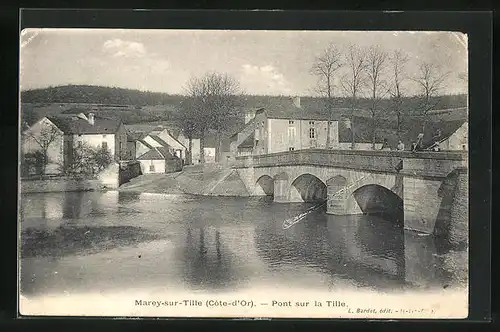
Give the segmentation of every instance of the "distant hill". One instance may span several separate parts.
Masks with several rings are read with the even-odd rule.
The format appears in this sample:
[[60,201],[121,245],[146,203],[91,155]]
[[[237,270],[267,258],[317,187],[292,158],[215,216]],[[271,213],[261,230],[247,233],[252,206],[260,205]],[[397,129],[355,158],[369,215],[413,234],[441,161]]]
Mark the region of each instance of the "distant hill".
[[179,95],[173,95],[162,93],[144,91],[120,88],[86,85],[65,85],[40,89],[26,90],[21,92],[21,103],[76,103],[114,105],[135,105],[139,106],[169,104],[177,104],[181,101],[183,97]]
[[[39,89],[27,90],[21,92],[21,103],[41,104],[45,103],[49,104],[58,103],[87,104],[99,104],[103,106],[114,107],[121,105],[144,106],[155,106],[162,105],[179,106],[184,97],[180,95],[174,95],[163,93],[143,91],[111,87],[84,85],[68,85]],[[436,97],[437,104],[436,108],[440,109],[463,107],[467,105],[467,95],[449,95],[445,96]],[[264,106],[273,100],[284,98],[284,96],[263,96],[249,95],[244,97],[243,103],[243,107],[255,107]],[[325,108],[325,100],[317,97],[302,97],[301,102],[304,107],[312,107],[318,109]],[[345,98],[336,98],[334,103],[336,107],[341,108],[348,107],[348,100]],[[410,108],[416,104],[416,98],[406,98],[404,107]],[[358,108],[369,108],[369,99],[362,99]],[[385,99],[380,107],[387,108],[389,101]]]

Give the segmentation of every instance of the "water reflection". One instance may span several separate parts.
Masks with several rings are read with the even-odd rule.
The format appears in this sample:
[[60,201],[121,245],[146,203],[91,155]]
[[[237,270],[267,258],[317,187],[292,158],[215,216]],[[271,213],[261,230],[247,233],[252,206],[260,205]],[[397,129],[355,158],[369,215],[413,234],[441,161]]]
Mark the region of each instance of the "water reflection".
[[[326,215],[320,211],[309,215],[306,219],[286,230],[280,229],[271,223],[262,225],[255,232],[258,254],[272,266],[279,266],[284,264],[301,265],[313,268],[321,272],[338,277],[352,279],[359,285],[378,287],[392,287],[396,284],[404,283],[404,241],[402,229],[394,226],[389,222],[375,217],[359,216],[342,217]],[[390,241],[381,241],[384,237]]]
[[220,230],[208,229],[201,228],[193,229],[189,227],[186,232],[186,239],[185,244],[181,250],[183,265],[183,273],[184,281],[194,288],[201,289],[223,289],[231,287],[240,286],[243,281],[238,275],[238,271],[236,271],[234,262],[235,258],[229,249],[222,243]]
[[[458,267],[467,265],[467,257],[461,252],[450,255],[434,236],[421,236],[405,231],[400,223],[373,216],[328,216],[324,210],[313,211],[305,219],[285,230],[281,227],[283,221],[308,209],[311,203],[276,204],[267,198],[228,198],[185,196],[150,196],[133,193],[80,193],[29,195],[22,198],[21,244],[22,270],[21,281],[23,291],[40,291],[51,287],[57,289],[64,280],[67,289],[78,287],[130,287],[131,284],[149,286],[166,284],[200,290],[204,289],[231,290],[248,285],[281,283],[284,278],[324,289],[330,289],[343,280],[358,286],[389,290],[404,287],[442,287],[468,278]],[[50,271],[59,268],[58,278],[53,277]],[[37,276],[37,287],[34,286],[33,275]],[[81,274],[82,265],[88,274]],[[63,265],[56,265],[59,260],[64,261]]]

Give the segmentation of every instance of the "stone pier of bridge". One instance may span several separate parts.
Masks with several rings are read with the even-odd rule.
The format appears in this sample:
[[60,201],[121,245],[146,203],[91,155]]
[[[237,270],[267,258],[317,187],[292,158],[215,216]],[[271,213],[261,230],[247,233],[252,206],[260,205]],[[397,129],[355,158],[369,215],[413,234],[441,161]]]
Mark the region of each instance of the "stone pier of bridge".
[[251,195],[273,195],[276,203],[327,201],[326,213],[336,215],[346,215],[379,212],[387,212],[393,215],[400,213],[404,221],[405,228],[426,233],[449,233],[450,225],[464,227],[468,226],[468,191],[467,156],[465,152],[418,152],[330,150],[315,150],[314,149],[273,154],[239,157],[233,166],[237,170]]

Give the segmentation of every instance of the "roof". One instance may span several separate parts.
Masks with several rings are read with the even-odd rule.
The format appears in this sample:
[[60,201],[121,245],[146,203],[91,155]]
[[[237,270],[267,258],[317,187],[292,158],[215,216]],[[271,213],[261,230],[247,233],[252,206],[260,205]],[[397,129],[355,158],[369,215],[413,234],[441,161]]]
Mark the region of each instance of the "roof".
[[176,137],[173,136],[172,131],[172,130],[164,128],[165,129],[159,130],[154,130],[150,132],[148,136],[152,137],[153,139],[159,143],[164,146],[171,146],[161,138],[158,135],[161,133],[166,131],[172,138],[174,140],[179,144],[185,148],[186,148],[183,143],[179,141]]
[[94,125],[91,125],[87,120],[77,117],[73,115],[70,116],[66,115],[59,115],[57,116],[48,116],[47,118],[66,134],[113,134],[117,132],[121,124],[121,121],[117,120],[110,119],[99,116],[94,116]]
[[254,146],[255,134],[254,130],[239,146],[238,144],[238,148],[253,148]]
[[338,112],[332,113],[330,116],[324,113],[322,109],[315,107],[296,107],[291,98],[287,97],[282,97],[280,98],[269,99],[264,107],[257,110],[256,114],[261,113],[266,113],[267,118],[276,119],[306,120],[325,120],[323,121],[332,120],[338,120],[339,116]]
[[426,129],[424,133],[424,136],[422,144],[423,148],[426,149],[431,147],[438,142],[442,142],[447,139],[455,133],[466,121],[449,121],[438,123],[433,123],[426,125]]
[[[401,132],[398,138],[397,127],[397,123],[386,120],[387,123],[385,128],[378,127],[376,133],[376,143],[382,143],[384,139],[387,139],[390,146],[395,148],[400,138],[408,150],[412,143],[417,141],[417,138],[422,129],[422,120],[417,118],[405,118],[401,124]],[[467,120],[453,120],[447,121],[427,122],[423,142],[423,148],[426,149],[430,147],[436,142],[441,142],[455,133]],[[358,143],[371,143],[372,128],[371,119],[363,117],[354,117],[353,122],[355,133],[355,141]],[[339,142],[344,143],[351,143],[351,131],[346,126],[345,121],[339,121]],[[435,135],[440,130],[440,136]]]
[[169,145],[169,144],[159,137],[160,136],[150,134],[149,136],[154,140],[160,144],[164,147],[168,147]]
[[127,133],[127,140],[130,141],[136,141],[141,139],[145,137],[146,135],[145,133],[141,132],[136,132],[130,131],[128,132]]
[[[370,123],[370,119],[359,117],[355,117],[351,124],[354,128],[355,136],[355,143],[372,143],[372,127]],[[338,124],[339,138],[340,143],[352,143],[352,132],[350,128],[348,128],[347,123],[349,121],[342,121],[345,119],[341,119]],[[375,143],[382,143],[384,138],[378,131],[375,134]]]
[[236,128],[234,132],[230,137],[231,139],[235,137],[238,137],[236,136],[244,130],[247,126],[251,125],[255,122],[255,118],[252,118],[251,120],[246,123],[240,125]]
[[154,147],[147,142],[142,139],[138,139],[140,140],[136,140],[141,143],[150,149],[154,149],[152,148]]
[[141,160],[160,160],[175,159],[175,157],[169,152],[167,148],[163,147],[155,147],[150,150],[139,157],[136,159]]

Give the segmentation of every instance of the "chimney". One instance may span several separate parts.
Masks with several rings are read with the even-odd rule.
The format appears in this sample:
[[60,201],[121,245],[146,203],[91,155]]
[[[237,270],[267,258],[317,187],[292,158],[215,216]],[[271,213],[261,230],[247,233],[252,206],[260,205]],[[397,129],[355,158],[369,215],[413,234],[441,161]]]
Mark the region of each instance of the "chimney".
[[300,96],[296,96],[292,98],[293,104],[296,106],[294,107],[301,108],[300,101]]
[[95,121],[94,113],[89,113],[88,118],[88,120],[89,124],[94,125]]

